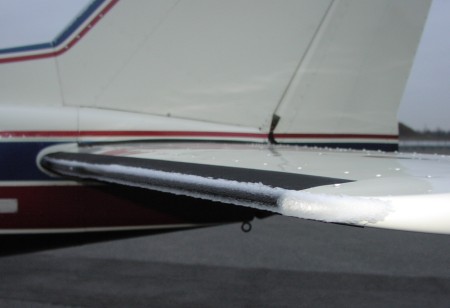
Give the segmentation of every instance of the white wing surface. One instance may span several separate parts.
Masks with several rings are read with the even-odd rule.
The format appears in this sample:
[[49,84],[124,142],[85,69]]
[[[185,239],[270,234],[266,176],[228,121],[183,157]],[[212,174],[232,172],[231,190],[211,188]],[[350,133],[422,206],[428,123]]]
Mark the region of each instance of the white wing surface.
[[45,169],[60,175],[140,187],[155,190],[272,211],[284,215],[329,222],[364,226],[450,234],[450,157],[445,156],[390,153],[375,151],[357,151],[273,145],[198,143],[135,143],[80,147],[75,144],[46,150],[41,156],[41,164]]

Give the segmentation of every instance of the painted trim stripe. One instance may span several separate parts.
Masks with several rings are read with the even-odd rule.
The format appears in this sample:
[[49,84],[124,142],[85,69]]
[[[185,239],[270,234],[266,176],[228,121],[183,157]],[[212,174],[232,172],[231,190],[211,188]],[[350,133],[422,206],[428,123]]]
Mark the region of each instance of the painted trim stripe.
[[70,49],[88,33],[111,9],[119,0],[112,0],[96,15],[92,19],[87,25],[83,28],[66,44],[62,46],[64,42],[75,33],[79,28],[106,0],[97,0],[92,3],[68,28],[52,42],[5,49],[0,50],[0,54],[6,54],[20,52],[29,52],[43,49],[56,48],[61,46],[62,48],[48,52],[45,52],[31,55],[17,56],[0,59],[0,63],[9,63],[13,62],[33,60],[56,57],[64,53]]
[[[20,138],[51,137],[69,137],[73,138],[80,137],[227,137],[250,138],[267,138],[269,134],[265,133],[224,132],[198,131],[0,131],[0,138]],[[398,140],[398,135],[363,134],[299,134],[293,133],[291,134],[275,134],[273,137],[283,139],[363,139],[372,140],[377,139]]]
[[14,198],[15,199],[11,198],[3,199],[5,198],[0,198],[0,214],[13,214],[18,212],[18,200]]
[[0,235],[17,234],[47,234],[70,233],[90,233],[95,232],[118,231],[160,230],[169,230],[204,227],[211,226],[219,225],[221,223],[186,223],[184,224],[180,223],[178,224],[163,224],[130,226],[122,226],[100,227],[84,227],[62,228],[42,228],[38,227],[34,228],[27,228],[25,227],[21,229],[17,228],[0,228]]
[[243,138],[267,138],[269,134],[263,133],[252,133],[230,132],[193,131],[2,131],[0,134],[0,138],[40,138],[44,137],[47,138],[58,137],[56,138],[64,137],[68,138],[87,137],[217,137],[228,138],[232,137]]
[[400,137],[397,135],[372,134],[318,134],[310,133],[312,134],[292,133],[281,133],[279,134],[274,134],[274,138],[293,139],[383,139],[396,140]]

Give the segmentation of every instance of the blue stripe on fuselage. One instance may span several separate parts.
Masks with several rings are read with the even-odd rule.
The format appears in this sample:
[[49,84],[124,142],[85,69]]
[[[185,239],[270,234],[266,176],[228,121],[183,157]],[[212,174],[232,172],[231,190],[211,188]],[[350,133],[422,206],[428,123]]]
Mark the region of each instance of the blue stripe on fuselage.
[[45,148],[59,143],[57,142],[0,142],[0,181],[26,181],[47,180],[54,179],[44,173],[37,167],[36,158],[39,152]]

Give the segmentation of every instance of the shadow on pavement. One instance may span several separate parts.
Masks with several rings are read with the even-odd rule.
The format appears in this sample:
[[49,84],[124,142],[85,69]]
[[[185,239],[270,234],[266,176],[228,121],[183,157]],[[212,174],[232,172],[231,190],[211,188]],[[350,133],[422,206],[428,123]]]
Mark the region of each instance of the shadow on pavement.
[[122,239],[146,236],[183,230],[184,229],[172,229],[168,230],[151,230],[100,232],[71,233],[59,234],[7,235],[0,235],[0,257],[19,254],[23,254],[46,250],[76,246],[100,242],[112,241]]

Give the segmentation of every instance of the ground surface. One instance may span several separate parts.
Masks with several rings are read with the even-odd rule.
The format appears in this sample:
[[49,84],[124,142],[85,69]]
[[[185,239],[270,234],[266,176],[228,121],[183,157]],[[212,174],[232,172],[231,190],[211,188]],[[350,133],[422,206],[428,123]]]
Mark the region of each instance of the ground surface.
[[323,306],[344,307],[450,307],[450,236],[372,229],[364,229],[306,221],[287,217],[274,216],[264,220],[254,220],[251,233],[243,233],[238,224],[160,234],[120,234],[113,240],[110,236],[46,236],[30,237],[18,236],[0,237],[0,306],[17,307],[56,307],[60,306],[103,307],[164,307],[168,306],[211,307],[284,307],[319,307]]

